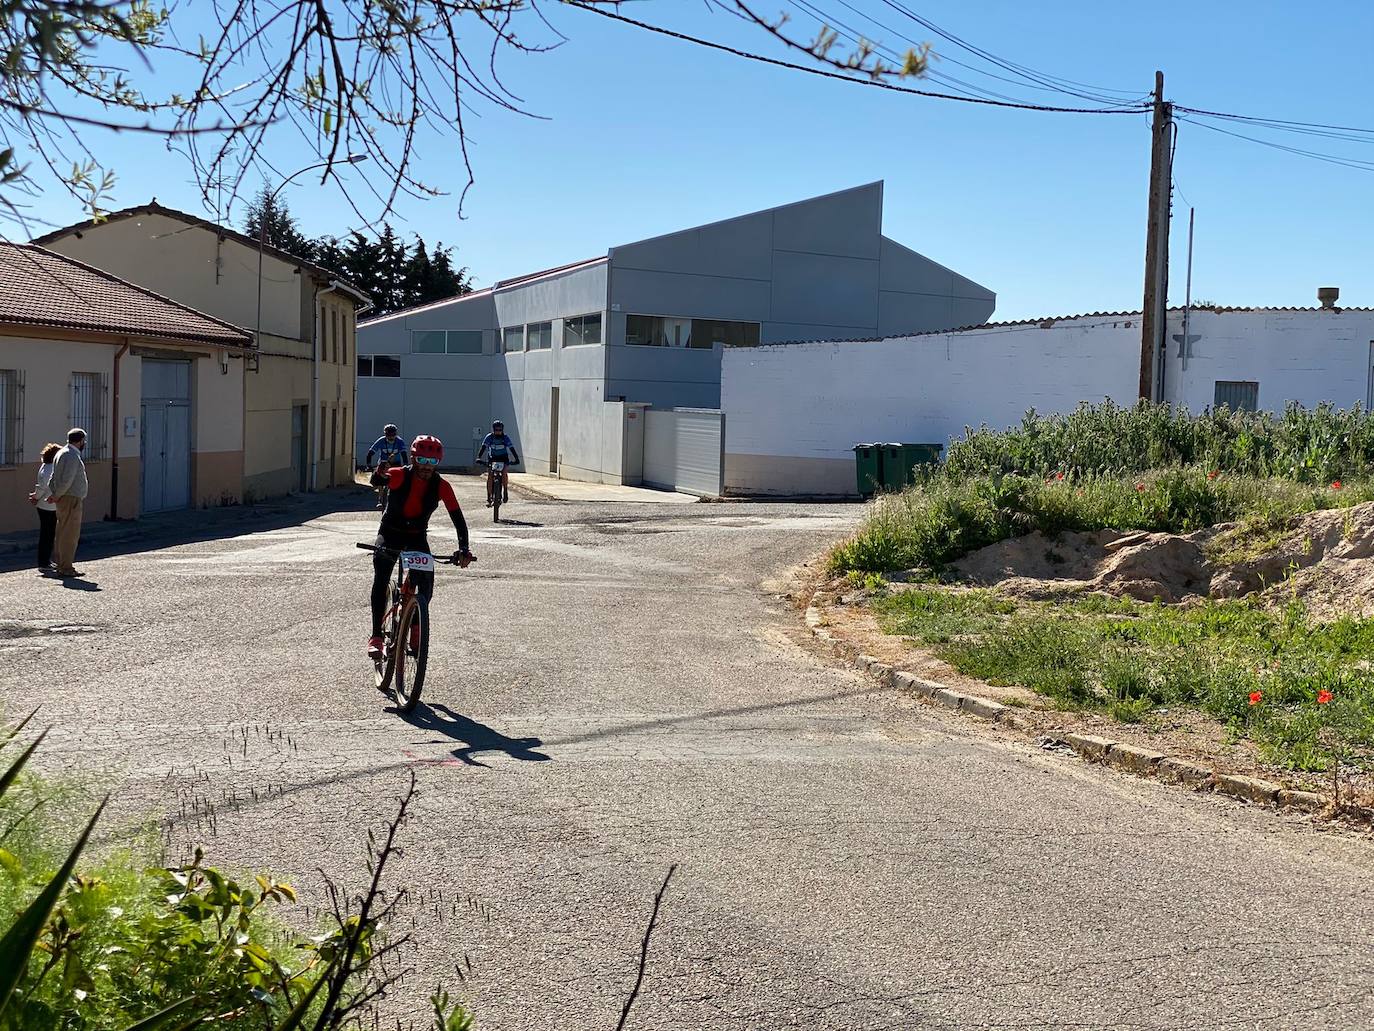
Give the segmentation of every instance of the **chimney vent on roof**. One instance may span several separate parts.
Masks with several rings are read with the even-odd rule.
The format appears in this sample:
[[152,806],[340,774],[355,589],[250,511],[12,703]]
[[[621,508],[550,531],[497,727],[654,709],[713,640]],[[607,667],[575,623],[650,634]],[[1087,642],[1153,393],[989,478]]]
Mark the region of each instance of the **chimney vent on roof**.
[[1340,295],[1339,287],[1320,287],[1317,291],[1317,298],[1322,308],[1334,310],[1336,307],[1336,303]]

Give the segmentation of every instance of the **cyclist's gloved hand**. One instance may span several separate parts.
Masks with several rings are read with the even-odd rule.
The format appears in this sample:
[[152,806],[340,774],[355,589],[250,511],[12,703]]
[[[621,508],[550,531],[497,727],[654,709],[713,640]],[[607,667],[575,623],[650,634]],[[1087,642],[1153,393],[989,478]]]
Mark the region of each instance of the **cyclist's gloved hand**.
[[453,557],[453,561],[462,568],[466,568],[471,563],[476,561],[476,556],[467,550],[459,550],[454,553]]

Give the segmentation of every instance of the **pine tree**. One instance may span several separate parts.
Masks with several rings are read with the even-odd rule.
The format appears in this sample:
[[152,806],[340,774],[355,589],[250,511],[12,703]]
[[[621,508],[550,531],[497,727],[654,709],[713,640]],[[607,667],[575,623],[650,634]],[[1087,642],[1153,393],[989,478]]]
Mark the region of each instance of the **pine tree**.
[[262,238],[267,245],[306,260],[313,260],[317,244],[301,233],[282,196],[272,197],[272,190],[265,181],[245,210],[244,234],[258,241],[264,226],[266,234]]

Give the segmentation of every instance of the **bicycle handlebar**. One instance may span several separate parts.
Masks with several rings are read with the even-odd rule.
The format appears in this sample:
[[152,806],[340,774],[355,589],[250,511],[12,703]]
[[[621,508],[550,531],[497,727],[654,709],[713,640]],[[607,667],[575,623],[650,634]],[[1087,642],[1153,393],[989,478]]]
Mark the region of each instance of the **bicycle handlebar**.
[[[399,557],[402,553],[402,549],[394,549],[358,542],[354,545],[359,549],[367,551],[383,553]],[[431,554],[431,556],[436,563],[459,565],[452,556],[445,557],[441,556],[436,556]]]

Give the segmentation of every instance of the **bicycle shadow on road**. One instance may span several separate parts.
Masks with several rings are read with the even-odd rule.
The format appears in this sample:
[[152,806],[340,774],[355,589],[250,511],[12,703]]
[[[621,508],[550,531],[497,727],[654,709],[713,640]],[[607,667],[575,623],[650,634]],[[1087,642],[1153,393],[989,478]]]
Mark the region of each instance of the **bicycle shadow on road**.
[[535,737],[510,737],[493,728],[454,711],[442,704],[432,704],[422,702],[413,713],[401,717],[419,729],[434,731],[461,743],[465,746],[454,750],[452,756],[467,765],[487,767],[474,757],[481,752],[502,752],[514,759],[537,762],[552,761],[552,757],[535,749],[543,745],[542,739]]

